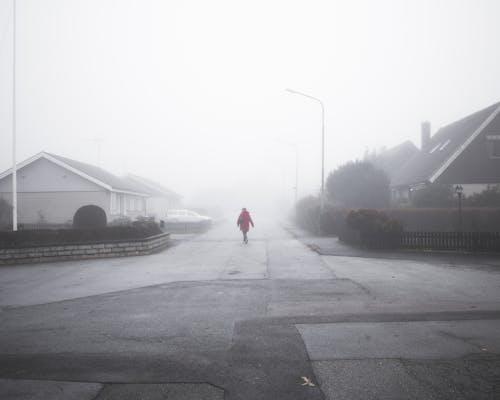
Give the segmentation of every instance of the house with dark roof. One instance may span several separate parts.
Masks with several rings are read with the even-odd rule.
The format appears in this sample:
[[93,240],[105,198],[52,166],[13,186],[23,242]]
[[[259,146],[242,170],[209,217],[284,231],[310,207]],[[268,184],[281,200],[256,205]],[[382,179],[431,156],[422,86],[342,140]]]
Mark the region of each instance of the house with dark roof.
[[128,174],[124,179],[131,184],[139,188],[144,192],[150,194],[146,201],[146,205],[147,215],[155,218],[159,220],[165,217],[168,209],[175,209],[181,207],[181,196],[173,191],[163,186],[159,183],[137,175]]
[[392,200],[403,201],[411,198],[411,193],[430,184],[439,184],[462,185],[465,195],[481,192],[489,185],[500,184],[500,103],[496,103],[439,129],[435,134],[431,136],[430,123],[426,122],[422,123],[422,145],[420,150],[406,163],[399,170],[391,180]]
[[[133,219],[139,216],[145,216],[147,211],[147,200],[151,195],[144,188],[96,166],[84,163],[57,155],[45,152],[41,152],[17,165],[18,220],[20,224],[60,224],[71,223],[76,212],[83,207],[91,205],[101,208],[105,213],[108,222],[118,218],[126,216]],[[12,205],[12,169],[0,174],[0,197]]]

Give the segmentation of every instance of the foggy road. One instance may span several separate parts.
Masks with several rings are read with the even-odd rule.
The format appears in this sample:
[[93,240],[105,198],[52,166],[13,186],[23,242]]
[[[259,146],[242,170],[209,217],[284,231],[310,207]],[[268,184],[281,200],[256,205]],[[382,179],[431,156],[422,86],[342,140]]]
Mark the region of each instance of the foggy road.
[[[255,219],[256,229],[249,232],[249,244],[245,246],[232,220],[201,235],[174,236],[175,246],[153,256],[8,267],[0,268],[0,297],[2,325],[0,329],[0,398],[109,399],[145,398],[204,399],[370,399],[411,399],[415,398],[494,399],[498,394],[500,331],[500,269],[478,266],[454,266],[422,261],[387,260],[351,257],[319,256],[273,221]],[[316,386],[304,385],[304,376]]]
[[[500,400],[500,51],[500,0],[270,1],[4,0],[0,4],[0,400]],[[255,225],[245,244],[242,236],[251,220],[243,207],[248,206]]]

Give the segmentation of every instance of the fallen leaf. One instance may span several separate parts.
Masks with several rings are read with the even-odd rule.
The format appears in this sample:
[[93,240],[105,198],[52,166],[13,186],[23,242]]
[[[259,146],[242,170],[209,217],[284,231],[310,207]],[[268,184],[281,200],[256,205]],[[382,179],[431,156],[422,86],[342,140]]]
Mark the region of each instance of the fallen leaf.
[[310,378],[303,376],[301,377],[303,381],[302,386],[307,386],[314,387],[315,385],[310,379]]

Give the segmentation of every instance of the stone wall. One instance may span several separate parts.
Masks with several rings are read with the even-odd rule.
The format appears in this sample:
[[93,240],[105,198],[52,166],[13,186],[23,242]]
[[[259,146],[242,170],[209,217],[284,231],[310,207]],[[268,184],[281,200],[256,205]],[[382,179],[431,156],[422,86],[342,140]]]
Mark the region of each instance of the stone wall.
[[166,233],[157,235],[142,239],[131,239],[123,241],[111,241],[103,243],[90,243],[59,245],[50,245],[16,248],[6,248],[0,249],[0,265],[4,265],[49,262],[71,260],[129,256],[147,255],[160,250],[168,246],[170,234]]

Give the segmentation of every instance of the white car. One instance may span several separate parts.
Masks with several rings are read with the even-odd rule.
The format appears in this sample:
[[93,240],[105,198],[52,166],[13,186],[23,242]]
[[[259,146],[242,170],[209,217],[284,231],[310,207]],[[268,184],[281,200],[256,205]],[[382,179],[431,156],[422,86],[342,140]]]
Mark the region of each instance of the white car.
[[193,211],[184,209],[171,209],[167,211],[165,221],[167,223],[176,224],[174,223],[205,225],[212,225],[212,218],[207,216],[203,216]]

